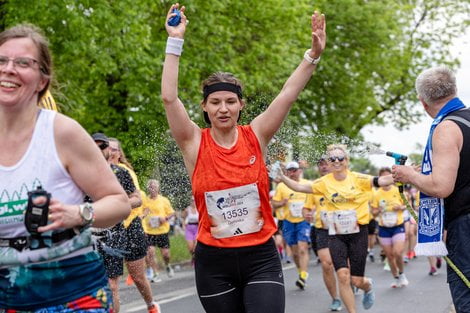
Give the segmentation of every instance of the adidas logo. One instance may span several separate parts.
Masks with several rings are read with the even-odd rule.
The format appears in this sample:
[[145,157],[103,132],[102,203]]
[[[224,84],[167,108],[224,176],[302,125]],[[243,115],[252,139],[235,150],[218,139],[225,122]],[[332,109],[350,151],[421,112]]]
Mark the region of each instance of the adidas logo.
[[243,234],[243,231],[239,228],[237,228],[233,235],[236,235]]

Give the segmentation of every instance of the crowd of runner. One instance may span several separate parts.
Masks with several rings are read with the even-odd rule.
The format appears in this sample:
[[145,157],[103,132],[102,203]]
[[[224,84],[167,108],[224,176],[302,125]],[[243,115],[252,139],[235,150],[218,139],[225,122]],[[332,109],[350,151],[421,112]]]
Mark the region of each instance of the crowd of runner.
[[[308,267],[311,247],[321,263],[325,287],[331,297],[330,311],[339,311],[344,306],[349,313],[356,313],[355,290],[362,290],[362,307],[369,310],[376,301],[373,279],[365,276],[366,260],[377,261],[373,251],[378,239],[385,263],[390,272],[391,288],[405,288],[409,283],[405,273],[405,263],[415,259],[416,223],[410,215],[395,183],[407,181],[430,195],[421,194],[420,210],[426,202],[439,209],[455,186],[464,190],[470,185],[466,167],[457,173],[459,160],[454,153],[464,146],[462,132],[468,137],[466,123],[470,115],[456,96],[452,75],[439,68],[417,80],[417,91],[427,112],[434,118],[437,137],[434,153],[429,140],[421,175],[411,166],[383,168],[374,176],[349,170],[350,158],[346,146],[332,143],[317,163],[320,177],[310,181],[302,178],[305,162],[291,160],[270,181],[265,159],[268,145],[288,115],[289,111],[315,71],[326,45],[326,16],[316,12],[312,15],[309,48],[272,103],[246,126],[237,124],[246,105],[241,81],[232,73],[218,72],[212,74],[203,82],[201,107],[207,127],[201,128],[191,120],[178,94],[179,59],[182,54],[187,21],[184,8],[174,3],[168,12],[165,23],[168,38],[162,76],[161,95],[171,133],[181,151],[191,183],[193,197],[184,212],[185,237],[192,260],[199,299],[206,312],[262,312],[283,313],[285,309],[285,283],[291,283],[301,290],[308,288],[309,280]],[[127,284],[135,284],[150,313],[160,313],[161,309],[154,297],[151,284],[160,282],[159,268],[155,260],[158,247],[168,277],[174,277],[170,249],[170,223],[176,213],[168,199],[160,193],[160,181],[150,177],[143,191],[119,140],[100,133],[89,134],[75,121],[57,112],[39,107],[40,101],[46,95],[53,74],[47,41],[39,29],[31,25],[19,25],[0,33],[0,137],[3,147],[0,151],[0,188],[2,198],[0,216],[0,312],[66,312],[71,308],[88,313],[120,312],[120,281],[127,266]],[[469,273],[466,254],[470,249],[461,249],[467,244],[470,207],[457,205],[468,202],[468,191],[451,196],[447,204],[455,209],[446,215],[445,225],[449,226],[451,255],[464,275]],[[452,296],[458,312],[468,312],[469,292],[456,271],[448,273]],[[451,90],[443,95],[423,96],[432,76],[449,75]],[[299,275],[295,282],[284,282],[282,260],[294,262]],[[434,275],[442,261],[439,257],[429,257],[430,275]],[[418,200],[412,185],[405,189],[408,201],[414,206]],[[455,110],[454,119],[464,126],[442,119]],[[455,132],[446,137],[441,122]],[[443,168],[452,169],[455,175],[445,175]],[[432,243],[441,244],[440,232]],[[434,172],[430,159],[436,153]],[[463,154],[470,155],[470,148],[465,145]],[[459,138],[452,147],[445,145]]]

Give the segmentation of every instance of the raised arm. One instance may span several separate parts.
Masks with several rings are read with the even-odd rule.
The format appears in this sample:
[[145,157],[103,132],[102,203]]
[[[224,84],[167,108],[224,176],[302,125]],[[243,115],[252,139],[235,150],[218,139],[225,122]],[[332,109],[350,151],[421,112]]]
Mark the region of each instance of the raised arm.
[[460,153],[463,143],[463,136],[461,131],[457,124],[452,121],[444,121],[436,127],[432,138],[433,143],[432,160],[433,164],[432,173],[428,175],[424,175],[418,172],[411,166],[404,166],[396,165],[392,167],[392,173],[395,181],[400,182],[413,184],[419,190],[430,196],[442,198],[448,197],[454,189],[460,162]]
[[291,189],[295,191],[309,194],[313,193],[312,186],[311,184],[303,184],[293,180],[284,175],[285,174],[279,173],[279,177],[284,184]]
[[[172,135],[178,145],[182,150],[185,161],[195,161],[197,154],[197,148],[200,138],[201,130],[190,118],[182,102],[178,97],[178,83],[179,61],[182,49],[187,21],[185,14],[185,6],[179,8],[179,4],[173,4],[168,12],[165,23],[165,27],[169,36],[167,43],[166,52],[162,75],[161,92],[163,102],[167,118]],[[172,12],[175,9],[180,9],[181,21],[178,25],[174,26],[168,25],[168,20],[173,16],[177,14]]]
[[278,95],[266,110],[252,121],[251,125],[260,142],[262,149],[264,149],[281,125],[286,117],[292,105],[297,100],[298,96],[308,82],[316,67],[316,64],[320,57],[325,47],[326,41],[326,29],[325,16],[315,11],[311,18],[312,40],[311,49],[306,53],[305,57],[286,82]]

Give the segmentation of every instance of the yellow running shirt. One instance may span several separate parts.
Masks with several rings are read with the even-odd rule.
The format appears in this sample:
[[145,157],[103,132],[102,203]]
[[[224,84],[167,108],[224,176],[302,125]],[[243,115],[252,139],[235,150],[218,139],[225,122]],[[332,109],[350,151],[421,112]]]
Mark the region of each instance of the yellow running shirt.
[[312,192],[313,194],[325,197],[327,203],[328,211],[339,211],[355,210],[358,224],[363,225],[367,225],[369,222],[369,207],[370,193],[372,190],[372,176],[350,171],[348,169],[346,179],[338,182],[334,177],[332,172],[314,181],[312,185]]
[[147,196],[143,199],[142,207],[144,212],[148,209],[150,213],[143,219],[143,223],[144,230],[146,234],[154,235],[158,235],[168,233],[170,229],[170,224],[166,221],[162,223],[160,222],[159,217],[166,217],[171,216],[175,212],[171,205],[170,201],[164,196],[158,195],[156,199],[152,199]]
[[324,223],[328,210],[328,209],[325,197],[323,195],[319,195],[307,194],[307,198],[305,203],[304,208],[311,210],[315,210],[314,221],[314,227],[320,229],[328,229],[328,226]]
[[[302,213],[302,209],[305,203],[306,198],[306,194],[304,193],[294,191],[289,188],[282,182],[277,185],[275,193],[272,199],[276,201],[281,201],[288,198],[288,203],[282,207],[284,214],[286,220],[292,223],[298,223],[304,221]],[[304,179],[300,179],[298,183],[305,184],[309,184],[310,182]]]
[[380,210],[378,221],[380,226],[388,227],[392,227],[400,225],[404,222],[403,210],[393,210],[393,206],[394,207],[398,205],[402,206],[404,204],[399,193],[398,187],[392,186],[390,190],[387,191],[382,188],[380,188],[375,192],[373,201],[372,206]]
[[[140,192],[142,201],[144,200],[145,194],[140,188],[139,182],[136,173],[124,163],[120,163],[117,165],[127,170],[129,173],[138,192],[139,191]],[[123,222],[124,227],[127,228],[134,219],[136,217],[142,214],[142,206],[134,208],[133,208],[128,216]]]

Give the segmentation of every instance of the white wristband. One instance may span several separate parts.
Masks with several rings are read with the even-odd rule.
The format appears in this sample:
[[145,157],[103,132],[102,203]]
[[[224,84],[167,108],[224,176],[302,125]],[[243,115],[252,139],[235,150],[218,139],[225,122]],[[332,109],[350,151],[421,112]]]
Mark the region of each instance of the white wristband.
[[166,54],[171,54],[179,56],[181,55],[183,48],[184,39],[172,37],[168,37],[167,41],[166,50]]
[[321,57],[320,56],[317,58],[311,58],[310,55],[311,49],[310,49],[306,50],[306,51],[304,55],[304,59],[308,62],[314,65],[318,64],[320,60]]

